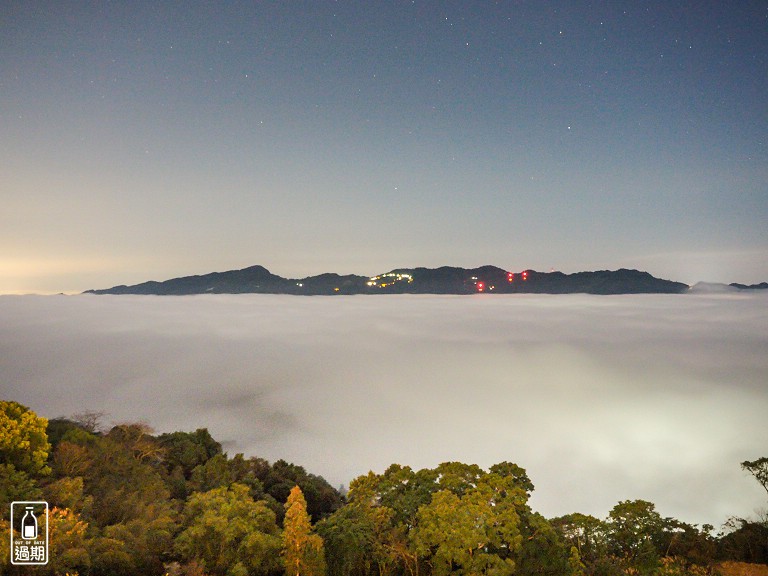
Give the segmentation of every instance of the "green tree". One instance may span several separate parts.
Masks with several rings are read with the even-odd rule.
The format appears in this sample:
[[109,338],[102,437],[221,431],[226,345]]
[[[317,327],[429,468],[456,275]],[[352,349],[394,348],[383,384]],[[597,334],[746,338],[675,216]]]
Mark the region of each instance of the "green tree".
[[437,477],[437,487],[442,490],[448,490],[460,497],[464,495],[467,491],[474,489],[477,485],[480,479],[485,475],[485,471],[477,465],[471,464],[470,465],[458,462],[446,462],[439,465],[435,470]]
[[64,439],[71,441],[79,436],[96,436],[97,434],[87,430],[80,424],[71,419],[59,417],[48,420],[46,431],[49,443],[53,449]]
[[233,576],[240,573],[258,575],[276,574],[284,568],[280,560],[281,540],[274,512],[268,508],[264,502],[256,502],[250,497],[248,487],[235,483],[228,487],[220,487],[204,493],[195,493],[190,496],[183,510],[183,530],[176,538],[175,549],[184,561],[197,561],[204,565],[206,573],[212,576]]
[[93,498],[92,516],[90,520],[100,527],[136,520],[156,518],[162,509],[162,515],[172,515],[169,491],[166,486],[155,462],[144,460],[141,451],[135,452],[132,441],[123,444],[121,434],[115,435],[110,434],[105,437],[97,437],[88,450],[89,463],[84,474],[85,492]]
[[568,562],[568,576],[583,576],[585,573],[585,566],[580,557],[578,550],[575,546],[571,546]]
[[410,467],[393,464],[382,474],[369,473],[359,477],[351,482],[348,497],[351,506],[358,507],[374,528],[373,559],[378,574],[417,574],[419,570],[418,557],[409,539],[409,533],[416,523],[419,509],[430,502],[433,494],[439,489],[437,482],[439,475],[435,470],[425,469],[414,472]]
[[669,518],[664,520],[664,538],[662,543],[664,556],[675,557],[679,560],[695,564],[704,565],[712,563],[716,556],[716,543],[710,534],[713,527],[709,525],[705,525],[702,530],[695,526]]
[[348,498],[350,502],[386,507],[393,512],[393,522],[398,525],[412,526],[415,522],[416,515],[420,507],[429,503],[433,493],[439,489],[438,480],[439,475],[435,470],[425,469],[414,472],[410,467],[393,464],[382,474],[375,474],[371,471],[368,475],[358,477],[350,483]]
[[327,564],[327,573],[331,576],[363,576],[371,574],[378,557],[376,526],[374,520],[367,510],[358,505],[347,505],[338,510],[334,514],[318,523],[316,529],[319,535],[323,538]]
[[156,443],[143,426],[126,425],[114,428],[107,436],[97,436],[78,427],[70,428],[61,438],[54,452],[54,471],[58,478],[45,485],[45,494],[55,506],[69,508],[89,524],[91,572],[95,574],[125,575],[141,573],[160,573],[163,563],[172,547],[173,535],[177,530],[176,520],[177,514],[162,476],[162,468]]
[[726,533],[721,535],[718,544],[718,554],[722,559],[752,563],[768,563],[768,524],[750,521],[745,519],[731,518],[724,526]]
[[130,556],[130,563],[123,567],[130,568],[129,573],[138,574],[156,574],[161,573],[163,562],[167,560],[173,545],[173,536],[177,527],[175,518],[166,501],[159,499],[157,503],[144,508],[139,517],[105,527],[102,532],[104,537],[120,543]]
[[410,539],[416,551],[432,568],[432,573],[438,576],[453,574],[514,574],[516,568],[515,557],[521,548],[520,520],[517,511],[517,503],[526,499],[525,495],[512,479],[494,474],[488,474],[479,479],[475,488],[466,489],[461,497],[449,490],[436,491],[428,505],[421,507],[417,515],[417,524],[410,534]]
[[8,519],[10,514],[10,508],[4,504],[19,500],[36,500],[40,498],[41,492],[35,481],[24,472],[18,470],[11,464],[0,464],[0,501],[3,505],[0,511],[0,518],[4,518]]
[[594,516],[575,513],[554,519],[550,523],[559,531],[567,546],[576,547],[580,560],[590,567],[605,559],[608,554],[607,534],[608,530],[606,523]]
[[520,521],[520,531],[522,538],[522,545],[516,556],[516,573],[525,576],[529,575],[544,576],[559,576],[567,571],[568,554],[561,535],[548,520],[541,515],[532,511],[527,501],[534,489],[534,485],[524,468],[510,462],[502,462],[489,468],[489,474],[502,477],[517,490],[515,505]]
[[181,466],[184,471],[185,475],[189,476],[194,468],[216,455],[223,452],[221,444],[214,439],[206,428],[201,428],[193,432],[175,432],[158,435],[158,442],[166,449],[166,464],[170,467]]
[[237,453],[228,463],[233,481],[249,486],[251,495],[256,500],[272,498],[265,494],[264,488],[262,483],[258,476],[260,469],[262,460],[258,458],[245,458],[242,453]]
[[196,466],[192,472],[190,480],[188,484],[192,492],[206,492],[215,488],[228,486],[234,482],[234,478],[225,454],[217,454],[209,459],[203,464]]
[[[348,496],[349,506],[358,507],[361,513],[356,518],[367,517],[365,525],[375,527],[372,545],[375,566],[379,573],[416,575],[440,564],[439,570],[483,570],[489,572],[514,570],[522,574],[562,574],[567,564],[567,554],[563,548],[560,536],[544,518],[530,510],[527,501],[533,486],[524,469],[510,462],[502,462],[485,471],[479,466],[447,461],[434,469],[413,470],[409,467],[393,464],[382,474],[370,473],[352,480]],[[441,533],[454,525],[466,528],[459,534]],[[485,536],[476,542],[474,548],[467,542],[477,538],[484,528]],[[493,522],[485,524],[485,512],[490,512]],[[338,542],[327,542],[327,546],[336,547]]]
[[321,537],[313,533],[303,494],[298,485],[291,490],[285,505],[286,512],[284,520],[283,535],[283,548],[286,576],[323,576],[325,572],[323,541]]
[[92,506],[93,498],[84,494],[84,484],[83,477],[64,477],[45,485],[43,489],[43,493],[47,502],[52,506],[68,509],[74,512],[89,514]]
[[[180,499],[185,500],[192,491],[201,488],[190,485],[193,473],[198,468],[205,465],[212,458],[223,453],[221,445],[213,439],[207,429],[201,428],[192,433],[182,432],[175,432],[161,435],[156,439],[165,451],[164,464],[167,474],[166,480],[173,496]],[[206,482],[211,478],[203,478],[208,475],[204,473],[197,473],[203,476],[197,479],[198,483]],[[219,484],[215,486],[208,486],[206,490],[223,485]]]
[[106,536],[97,535],[90,541],[89,551],[91,558],[91,573],[95,575],[124,576],[131,576],[138,573],[135,565],[134,558],[126,542]]
[[640,500],[619,502],[610,512],[608,522],[609,534],[608,534],[611,551],[628,565],[643,572],[648,572],[654,570],[658,563],[660,556],[657,550],[657,543],[663,539],[664,521],[655,509],[655,505],[649,501]]
[[[286,502],[292,488],[297,485],[301,488],[307,503],[307,510],[314,523],[336,511],[343,503],[341,496],[324,478],[309,473],[301,466],[289,463],[283,460],[277,460],[263,475],[260,462],[252,459],[251,465],[255,475],[262,483],[264,491],[278,502],[282,503]],[[277,519],[281,521],[284,510],[279,510]]]
[[532,511],[527,504],[518,506],[518,513],[520,517],[520,528],[522,539],[522,545],[518,555],[517,562],[518,566],[517,573],[523,576],[559,576],[567,571],[568,561],[568,551],[564,544],[561,536],[548,520],[538,513]]
[[757,481],[761,484],[764,489],[768,492],[768,457],[764,457],[753,461],[746,461],[741,463],[741,468],[752,474]]
[[0,401],[0,464],[11,465],[17,470],[33,477],[39,475],[46,475],[51,471],[46,464],[50,447],[46,433],[47,419],[38,416],[27,407],[13,401]]
[[512,478],[515,484],[524,490],[529,496],[534,490],[534,485],[529,478],[525,469],[516,464],[509,462],[501,462],[490,467],[489,472],[503,476]]

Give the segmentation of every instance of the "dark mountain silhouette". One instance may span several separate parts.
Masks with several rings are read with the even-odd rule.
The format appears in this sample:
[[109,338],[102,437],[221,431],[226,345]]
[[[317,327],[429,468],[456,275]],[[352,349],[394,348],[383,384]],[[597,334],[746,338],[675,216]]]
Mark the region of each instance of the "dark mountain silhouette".
[[578,293],[603,294],[682,293],[688,290],[687,284],[656,278],[646,272],[634,270],[599,271],[568,274],[557,272],[544,273],[531,270],[512,272],[493,266],[486,266],[470,269],[456,267],[424,268],[400,268],[373,277],[354,275],[342,276],[330,273],[298,279],[288,279],[273,274],[261,266],[252,266],[245,269],[176,278],[160,282],[152,281],[130,286],[122,285],[107,289],[86,291],[93,294],[126,294],[185,295],[215,293],[255,293],[311,295],[358,294],[455,294],[494,293],[542,293],[555,294]]
[[738,283],[733,283],[729,285],[742,290],[749,290],[768,289],[768,282],[763,282],[758,284],[746,285]]

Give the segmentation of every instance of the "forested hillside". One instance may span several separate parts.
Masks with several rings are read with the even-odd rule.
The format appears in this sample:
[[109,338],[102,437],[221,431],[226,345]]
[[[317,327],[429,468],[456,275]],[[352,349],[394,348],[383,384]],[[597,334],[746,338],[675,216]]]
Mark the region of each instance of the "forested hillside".
[[[506,461],[487,468],[451,461],[431,469],[415,470],[399,464],[354,479],[345,495],[297,464],[227,454],[206,429],[157,435],[140,423],[128,423],[103,429],[95,413],[47,420],[14,401],[0,401],[0,499],[2,506],[0,549],[0,574],[226,576],[262,575],[395,576],[440,576],[450,574],[526,575],[715,574],[722,561],[768,563],[768,519],[733,519],[716,534],[712,526],[694,526],[677,519],[661,517],[651,502],[639,500],[619,502],[604,519],[577,513],[549,520],[531,509],[528,502],[535,485],[522,467]],[[49,503],[50,562],[44,567],[11,566],[9,550],[9,502],[41,499]],[[768,457],[740,464],[768,490]]]

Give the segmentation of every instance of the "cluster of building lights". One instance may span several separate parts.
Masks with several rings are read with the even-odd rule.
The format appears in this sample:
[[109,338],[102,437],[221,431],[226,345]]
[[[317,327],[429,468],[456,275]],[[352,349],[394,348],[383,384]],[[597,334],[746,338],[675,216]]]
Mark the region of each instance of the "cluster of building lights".
[[[512,272],[508,272],[507,275],[507,279],[510,283],[514,281],[514,276],[516,275]],[[521,278],[523,281],[527,281],[528,277],[528,271],[524,271],[520,273]]]
[[[470,280],[473,282],[478,292],[485,292],[486,290],[491,291],[495,290],[496,286],[494,285],[488,285],[484,282],[473,276]],[[515,274],[512,272],[507,272],[507,281],[510,283],[514,282],[515,278]],[[521,278],[524,282],[528,280],[528,271],[524,271],[519,274]]]
[[399,273],[390,272],[382,275],[371,277],[367,283],[367,285],[372,287],[375,286],[382,288],[400,282],[413,283],[413,278],[411,274]]
[[[370,277],[367,282],[367,286],[372,287],[385,288],[400,282],[411,283],[415,280],[412,275],[405,273],[390,272],[381,275]],[[469,279],[474,285],[477,292],[495,291],[496,285],[490,285],[474,276]],[[508,283],[513,283],[517,276],[523,281],[528,281],[528,271],[524,271],[519,273],[507,272],[507,279]]]

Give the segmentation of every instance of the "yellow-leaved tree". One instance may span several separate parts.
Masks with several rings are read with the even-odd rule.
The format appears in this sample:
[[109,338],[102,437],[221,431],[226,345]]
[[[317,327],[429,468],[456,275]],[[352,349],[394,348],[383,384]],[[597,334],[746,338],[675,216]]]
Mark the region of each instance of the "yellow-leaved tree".
[[325,576],[325,563],[323,541],[319,535],[313,533],[307,509],[306,501],[299,486],[295,486],[291,491],[285,505],[286,511],[283,534],[283,547],[286,576]]
[[15,469],[31,476],[42,475],[51,472],[46,463],[50,447],[46,433],[47,419],[38,416],[28,408],[14,401],[6,401],[0,400],[0,464],[12,465]]
[[[28,408],[16,402],[0,400],[0,503],[22,500],[38,500],[42,496],[36,481],[51,472],[46,463],[50,447],[46,432],[47,420],[38,416]],[[10,508],[3,506],[0,510],[0,518],[8,519]]]

